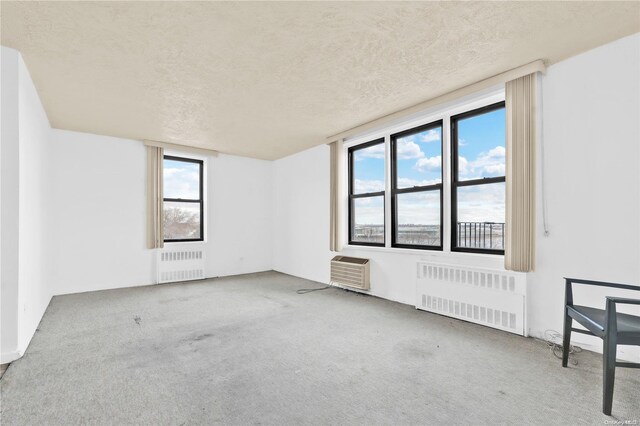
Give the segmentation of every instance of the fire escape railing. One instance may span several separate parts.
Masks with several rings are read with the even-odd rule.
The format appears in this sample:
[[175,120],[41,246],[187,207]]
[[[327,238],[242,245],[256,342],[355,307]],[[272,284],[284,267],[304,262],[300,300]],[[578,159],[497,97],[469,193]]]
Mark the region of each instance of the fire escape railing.
[[504,250],[505,227],[505,223],[491,222],[457,222],[458,247],[488,249]]

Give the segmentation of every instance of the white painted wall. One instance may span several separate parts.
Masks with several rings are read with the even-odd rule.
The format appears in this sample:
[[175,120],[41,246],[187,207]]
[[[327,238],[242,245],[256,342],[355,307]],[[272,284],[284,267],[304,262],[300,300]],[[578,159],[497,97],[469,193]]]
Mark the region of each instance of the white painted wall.
[[[548,328],[559,330],[562,319],[563,276],[579,277],[640,285],[640,34],[635,34],[551,66],[543,80],[544,174],[550,235],[543,237],[541,200],[538,196],[537,269],[531,276],[531,292],[529,300],[530,326],[536,334]],[[604,307],[604,295],[613,292],[586,288],[577,293],[575,303]],[[600,346],[601,342],[587,336],[577,335],[575,341]],[[628,292],[629,296],[640,297],[640,292]],[[629,349],[622,347],[621,352],[633,354]],[[636,361],[640,351],[635,351]]]
[[19,316],[19,346],[21,353],[25,351],[51,299],[53,292],[50,283],[49,269],[50,265],[47,250],[49,239],[48,207],[50,183],[48,174],[49,168],[49,142],[51,127],[39,97],[26,66],[20,56],[18,65],[19,71],[19,201],[19,298],[18,302]]
[[272,205],[273,191],[272,162],[221,154],[216,157],[210,158],[208,170],[208,188],[209,198],[207,244],[207,276],[213,277],[272,270],[273,212]]
[[[52,225],[51,244],[53,267],[52,281],[55,295],[112,288],[146,285],[155,283],[155,251],[146,248],[146,148],[138,141],[53,129],[50,160],[54,166],[51,172],[51,194],[50,221]],[[206,275],[210,277],[271,270],[271,227],[272,219],[271,198],[271,162],[233,156],[221,155],[206,159],[207,180],[206,187],[206,243],[181,243],[182,246],[195,245],[204,246],[207,253]]]
[[49,283],[47,249],[47,224],[48,144],[51,130],[48,120],[27,69],[19,53],[15,50],[2,47],[1,55],[2,91],[1,172],[1,203],[0,230],[2,237],[0,264],[2,279],[0,290],[1,310],[0,363],[4,363],[19,357],[26,349],[53,294]]
[[274,169],[273,173],[274,195],[273,202],[274,210],[273,269],[293,275],[325,283],[329,281],[329,261],[332,256],[328,249],[329,241],[329,148],[323,145],[302,152],[273,162]]
[[19,133],[18,96],[19,52],[1,46],[0,55],[0,162],[0,295],[0,363],[5,363],[19,357],[18,342],[18,305],[19,237]]
[[[624,282],[638,285],[640,281],[640,151],[640,105],[640,35],[636,34],[551,66],[543,80],[543,113],[545,152],[545,175],[550,233],[549,237],[543,237],[541,201],[538,206],[537,269],[528,277],[529,289],[528,319],[531,336],[543,336],[546,329],[562,330],[563,275]],[[274,269],[324,283],[329,281],[328,221],[329,203],[328,147],[321,146],[276,161],[274,165],[275,205]],[[415,278],[415,261],[425,259],[447,263],[501,268],[503,263],[502,257],[458,253],[454,254],[439,253],[407,254],[392,249],[370,248],[345,248],[343,254],[371,258],[371,294],[408,304],[414,304]],[[585,304],[604,306],[604,293],[597,291],[578,291],[576,297]],[[584,345],[600,344],[578,334],[574,340]],[[635,356],[629,348],[620,348],[623,359]]]
[[49,218],[50,228],[49,241],[52,264],[51,283],[55,295],[60,294],[151,284],[154,279],[152,250],[146,250],[145,223],[146,153],[142,143],[123,139],[53,129],[50,144],[50,195]]

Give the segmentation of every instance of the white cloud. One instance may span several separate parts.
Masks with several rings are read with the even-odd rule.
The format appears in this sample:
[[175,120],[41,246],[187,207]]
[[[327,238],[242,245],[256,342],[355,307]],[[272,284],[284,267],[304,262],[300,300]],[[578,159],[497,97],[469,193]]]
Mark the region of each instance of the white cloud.
[[467,179],[472,179],[486,177],[501,176],[505,174],[505,148],[501,146],[498,146],[488,151],[480,153],[475,160],[470,162],[463,157],[459,157],[459,173]]
[[384,212],[383,197],[375,197],[359,198],[355,200],[355,217],[357,225],[382,225],[384,222]]
[[504,223],[505,219],[505,183],[499,183],[497,184],[471,186],[460,188],[458,194],[458,220],[461,222],[491,222]]
[[355,151],[354,156],[355,161],[363,160],[361,159],[365,158],[369,158],[384,159],[385,155],[385,148],[384,144],[378,144],[373,146]]
[[465,157],[459,156],[458,161],[458,171],[460,175],[464,176],[468,174],[469,172],[469,163],[467,159]]
[[355,179],[354,186],[354,193],[358,194],[361,193],[366,193],[383,191],[385,188],[384,181],[380,180],[365,180]]
[[163,169],[164,181],[164,193],[165,197],[170,198],[195,199],[199,198],[199,173],[188,168],[178,168],[168,167]]
[[440,221],[440,203],[439,192],[435,191],[431,192],[423,192],[403,194],[398,195],[398,224],[405,224],[439,225]]
[[431,129],[425,133],[421,134],[420,141],[424,143],[437,142],[441,141],[440,140],[440,132],[434,129]]
[[505,148],[501,146],[497,146],[489,151],[487,155],[488,157],[493,158],[504,158],[506,154],[506,150]]
[[440,170],[442,161],[440,156],[421,158],[416,162],[415,169],[422,172],[429,171],[435,171]]
[[417,144],[411,140],[403,139],[398,140],[397,149],[397,156],[399,160],[411,159],[418,158],[423,158],[425,155]]
[[440,179],[422,180],[418,180],[407,178],[398,178],[398,188],[410,188],[418,186],[425,186],[440,183]]

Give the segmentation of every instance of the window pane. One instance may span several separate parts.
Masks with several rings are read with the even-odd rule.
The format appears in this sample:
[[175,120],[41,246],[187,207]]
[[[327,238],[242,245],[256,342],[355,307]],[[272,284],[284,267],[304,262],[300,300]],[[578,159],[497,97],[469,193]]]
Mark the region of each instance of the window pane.
[[441,241],[440,214],[440,190],[430,191],[400,194],[396,194],[397,223],[396,243],[401,244],[405,244],[435,246],[439,246]]
[[201,220],[200,215],[200,203],[169,202],[164,201],[164,240],[187,239],[200,239],[200,224]]
[[476,185],[457,188],[457,222],[458,247],[504,250],[505,195],[505,182],[492,184]]
[[198,200],[200,197],[200,164],[196,163],[164,159],[163,166],[163,186],[164,198],[169,198],[192,199]]
[[396,157],[396,165],[397,187],[398,189],[429,185],[441,183],[442,179],[442,160],[441,145],[442,130],[440,126],[396,139],[395,143]]
[[353,200],[352,209],[352,241],[361,242],[380,243],[384,243],[384,196],[377,196],[375,197],[357,198]]
[[353,158],[353,194],[369,193],[383,191],[385,190],[385,166],[384,162],[385,152],[384,142],[363,149],[359,149],[352,152]]
[[501,108],[490,112],[457,121],[458,147],[458,180],[462,181],[467,180],[501,176],[505,176],[505,109]]

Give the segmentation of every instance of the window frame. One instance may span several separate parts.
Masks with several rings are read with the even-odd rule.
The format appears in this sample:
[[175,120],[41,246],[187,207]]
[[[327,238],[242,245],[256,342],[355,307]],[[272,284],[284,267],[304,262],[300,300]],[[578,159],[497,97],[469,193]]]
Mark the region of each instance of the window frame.
[[[204,242],[204,161],[199,159],[170,155],[164,155],[163,160],[177,161],[181,162],[194,163],[199,165],[199,199],[193,199],[171,198],[164,197],[164,192],[163,194],[163,221],[164,219],[164,210],[165,202],[194,203],[198,203],[200,206],[200,238],[174,239],[165,239],[163,234],[163,242],[168,243],[195,242]],[[163,181],[164,179],[164,166],[163,168]]]
[[[391,134],[390,137],[391,161],[390,167],[391,181],[391,247],[396,248],[443,251],[444,239],[444,218],[443,214],[444,206],[444,139],[443,135],[444,131],[444,120],[440,119],[435,121],[415,127]],[[440,127],[440,153],[441,161],[440,165],[441,171],[441,180],[439,184],[416,186],[409,188],[397,188],[397,139]],[[398,215],[397,208],[397,195],[409,193],[431,192],[434,191],[439,191],[440,207],[440,241],[438,246],[400,243],[396,242],[397,236]]]
[[[352,245],[376,247],[386,247],[386,220],[386,185],[387,175],[386,152],[386,142],[384,137],[365,142],[348,148],[348,244]],[[375,192],[356,194],[353,193],[354,179],[354,163],[353,152],[381,144],[385,149],[384,180],[385,178],[385,190]],[[383,239],[382,243],[365,242],[353,241],[353,233],[355,225],[353,221],[353,204],[355,199],[362,198],[369,198],[382,196],[383,204]]]
[[506,182],[506,170],[503,176],[475,179],[460,181],[459,179],[458,154],[459,150],[458,137],[458,121],[502,109],[506,109],[506,101],[501,101],[450,116],[450,123],[451,171],[450,188],[451,192],[450,197],[451,218],[450,233],[451,231],[450,246],[451,252],[456,252],[475,253],[504,255],[505,250],[472,248],[468,247],[458,247],[457,228],[457,192],[458,188],[470,186],[476,186]]

